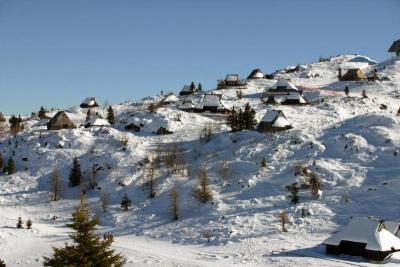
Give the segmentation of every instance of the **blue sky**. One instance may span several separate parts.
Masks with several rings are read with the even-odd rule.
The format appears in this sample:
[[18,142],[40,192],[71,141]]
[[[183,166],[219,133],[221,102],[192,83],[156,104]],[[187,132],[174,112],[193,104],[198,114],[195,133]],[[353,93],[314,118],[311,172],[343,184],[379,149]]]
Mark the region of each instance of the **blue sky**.
[[315,61],[318,57],[349,53],[361,53],[382,61],[388,57],[387,50],[393,40],[400,38],[400,0],[296,0],[198,0],[63,0],[0,0],[0,111],[7,113],[25,114],[37,110],[41,106],[63,108],[78,104],[87,96],[96,96],[102,104],[106,99],[113,104],[161,92],[179,91],[183,85],[193,80],[202,83],[205,89],[215,88],[217,79],[224,77],[226,73],[239,73],[243,78],[254,68],[259,67],[267,73],[285,66]]

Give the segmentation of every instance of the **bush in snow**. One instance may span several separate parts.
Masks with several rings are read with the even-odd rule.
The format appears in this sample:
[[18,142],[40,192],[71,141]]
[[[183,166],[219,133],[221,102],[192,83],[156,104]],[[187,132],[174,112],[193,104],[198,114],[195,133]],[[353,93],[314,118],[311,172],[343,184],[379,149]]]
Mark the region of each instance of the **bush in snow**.
[[309,177],[308,181],[312,196],[317,199],[320,195],[320,190],[321,184],[320,186],[320,181],[316,173],[312,172],[310,172],[308,176]]
[[260,163],[260,164],[262,168],[266,168],[267,166],[267,162],[265,157],[263,157],[263,158]]
[[148,109],[149,112],[151,113],[155,113],[157,109],[157,107],[154,103],[150,103],[152,104],[149,104]]
[[174,220],[178,220],[179,218],[179,205],[178,207],[179,196],[177,188],[175,186],[170,193],[170,199],[171,203],[170,204],[170,208],[173,221]]
[[12,157],[10,157],[7,163],[7,172],[9,175],[14,173],[15,171],[15,165],[14,161]]
[[76,156],[73,160],[73,165],[71,169],[70,175],[69,176],[69,180],[72,187],[80,185],[82,176],[81,171],[81,169],[79,161],[77,157]]
[[125,194],[122,199],[121,203],[121,207],[124,211],[128,211],[129,207],[131,207],[131,201],[127,195],[128,194]]
[[205,165],[200,171],[198,176],[199,182],[198,186],[193,190],[194,197],[201,203],[205,203],[212,199],[212,192],[209,186],[207,168]]
[[367,93],[366,95],[366,91],[364,88],[362,91],[362,97],[364,98],[368,98]]
[[54,201],[56,201],[60,199],[60,196],[64,188],[63,182],[60,174],[57,168],[54,168],[54,169],[50,178],[49,185],[49,190],[51,195],[51,199]]
[[294,183],[288,186],[287,187],[288,191],[291,193],[290,197],[292,205],[293,204],[298,204],[299,202],[298,191],[299,193],[299,187],[297,183]]
[[22,121],[21,117],[19,116],[18,118],[13,115],[12,116],[9,120],[10,126],[10,131],[12,135],[12,136],[16,137],[16,136],[19,132],[23,130],[23,126],[21,125]]
[[29,218],[26,223],[26,227],[27,229],[31,229],[32,227],[32,222]]
[[46,113],[49,112],[42,106],[41,105],[39,112],[38,110],[37,116],[41,119],[47,118],[46,117]]
[[213,134],[213,130],[211,124],[206,124],[202,130],[201,129],[200,136],[200,142],[207,143],[211,141]]
[[4,261],[0,259],[0,267],[6,267],[6,265]]
[[20,229],[23,228],[23,222],[21,217],[18,217],[18,219],[17,223],[16,228]]
[[52,257],[44,257],[44,266],[121,266],[127,261],[121,254],[117,254],[110,248],[113,242],[113,238],[107,238],[103,240],[94,233],[96,227],[99,223],[99,219],[92,219],[89,217],[89,213],[87,205],[82,197],[80,205],[72,215],[72,223],[66,225],[75,231],[69,235],[73,242],[72,244],[67,244],[62,248],[53,248],[54,253]]
[[236,93],[238,99],[241,100],[242,98],[242,91],[241,90],[237,90]]

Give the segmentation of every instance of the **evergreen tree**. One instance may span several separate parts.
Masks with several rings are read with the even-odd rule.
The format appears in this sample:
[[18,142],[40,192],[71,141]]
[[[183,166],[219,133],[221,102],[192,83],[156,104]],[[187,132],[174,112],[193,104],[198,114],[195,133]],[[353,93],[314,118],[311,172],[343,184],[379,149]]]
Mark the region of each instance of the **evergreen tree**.
[[111,105],[108,107],[107,114],[107,119],[108,121],[112,126],[115,122],[115,116],[114,111]]
[[46,117],[47,110],[42,106],[41,105],[40,109],[37,114],[40,119],[42,119]]
[[81,171],[80,165],[79,161],[77,157],[75,157],[73,161],[73,165],[69,176],[69,180],[72,187],[80,185],[82,176]]
[[10,157],[7,163],[7,172],[9,175],[14,173],[15,171],[15,165],[14,161],[12,157]]
[[349,87],[347,86],[345,86],[345,95],[348,96],[349,96]]
[[131,201],[127,195],[126,193],[122,199],[121,203],[121,207],[124,211],[128,211],[129,207],[131,207]]
[[90,219],[88,208],[83,198],[81,198],[81,202],[79,206],[72,216],[72,223],[66,225],[75,231],[69,235],[73,242],[72,244],[66,243],[64,248],[53,248],[54,253],[52,258],[44,257],[44,266],[85,266],[118,267],[123,265],[127,260],[120,254],[116,254],[114,250],[109,249],[113,242],[113,237],[103,240],[94,233],[96,227],[99,223],[99,219]]
[[257,123],[256,119],[255,121],[255,117],[256,113],[255,110],[251,108],[249,103],[247,103],[245,107],[244,114],[243,112],[244,129],[248,130],[252,130],[256,127]]
[[311,172],[309,179],[309,184],[312,196],[317,199],[319,196],[320,187],[321,187],[319,178],[318,177],[314,172]]
[[289,186],[289,190],[291,194],[290,199],[291,197],[291,203],[294,204],[298,204],[299,202],[298,191],[299,193],[299,188],[297,183],[294,183]]
[[208,180],[207,165],[205,165],[200,171],[198,176],[199,182],[198,186],[194,188],[193,193],[195,197],[199,202],[204,204],[213,198],[211,189],[210,189]]
[[91,112],[90,108],[89,108],[86,115],[85,122],[86,123],[88,123],[90,121],[91,117]]
[[13,116],[9,119],[10,127],[11,134],[15,137],[22,129],[22,128],[21,124],[22,120],[20,116],[18,118],[14,115],[11,115]]
[[0,267],[6,267],[6,265],[4,261],[0,259]]
[[198,91],[202,92],[200,91],[204,90],[202,89],[202,85],[200,82],[198,85]]
[[261,167],[263,168],[267,167],[267,162],[265,157],[264,156],[260,163]]
[[236,132],[239,131],[238,118],[238,113],[235,109],[235,107],[234,107],[228,111],[227,122],[228,126],[230,126],[232,132]]
[[31,229],[32,227],[32,222],[29,218],[26,223],[26,227],[27,229]]
[[17,228],[19,229],[23,228],[23,222],[21,217],[18,217],[18,221],[16,227]]
[[196,87],[193,81],[192,81],[190,85],[191,92],[195,92],[196,88]]

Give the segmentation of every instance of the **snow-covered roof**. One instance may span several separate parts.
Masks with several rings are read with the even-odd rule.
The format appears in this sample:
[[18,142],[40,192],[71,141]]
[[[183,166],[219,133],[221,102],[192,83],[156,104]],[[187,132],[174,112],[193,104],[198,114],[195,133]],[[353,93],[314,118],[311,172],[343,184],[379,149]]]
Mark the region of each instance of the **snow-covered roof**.
[[95,118],[91,119],[87,124],[86,122],[86,125],[91,126],[111,126],[109,122],[107,120],[99,118]]
[[194,105],[192,101],[190,100],[185,100],[182,104],[177,107],[180,109],[190,109],[194,107]]
[[161,101],[166,102],[175,102],[179,101],[179,99],[175,94],[171,93],[169,94]]
[[255,78],[263,78],[264,76],[263,72],[259,69],[254,69],[250,74],[248,77],[248,79]]
[[278,128],[282,128],[290,125],[290,124],[286,118],[282,116],[279,116],[275,121],[272,126],[273,127]]
[[90,106],[94,106],[96,103],[96,98],[94,97],[88,97],[81,103],[84,105]]
[[281,110],[273,110],[268,112],[264,115],[264,116],[261,121],[264,122],[273,122],[277,117],[278,116],[282,113],[283,114]]
[[324,241],[324,245],[330,245],[339,246],[342,240],[368,244],[366,246],[366,250],[379,251],[388,251],[392,249],[400,249],[400,239],[397,237],[386,228],[384,222],[381,227],[381,221],[375,219],[357,218],[352,218],[348,225],[341,231]]
[[291,100],[298,100],[300,104],[305,104],[308,102],[305,99],[300,93],[296,92],[291,92],[293,93],[289,93],[286,97],[286,99]]
[[239,79],[239,75],[237,74],[227,74],[226,77],[225,81],[229,81],[231,82],[238,81]]
[[276,82],[270,89],[275,90],[279,88],[280,89],[282,88],[287,89],[299,91],[297,90],[299,89],[288,80],[284,79],[281,79]]

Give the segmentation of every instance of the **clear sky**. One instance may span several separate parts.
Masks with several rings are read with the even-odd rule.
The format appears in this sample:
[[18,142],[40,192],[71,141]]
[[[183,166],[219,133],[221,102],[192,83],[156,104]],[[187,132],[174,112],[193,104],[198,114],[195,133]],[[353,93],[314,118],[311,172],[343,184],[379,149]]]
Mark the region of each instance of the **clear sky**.
[[41,106],[63,108],[78,104],[87,96],[96,96],[102,104],[106,99],[111,103],[116,103],[158,93],[172,91],[178,92],[189,81],[202,82],[204,90],[215,88],[217,79],[224,77],[226,73],[238,73],[245,78],[252,69],[259,67],[266,73],[285,66],[312,62],[320,57],[348,53],[364,54],[378,60],[384,60],[390,55],[386,52],[393,40],[400,38],[400,0],[394,0],[157,0],[0,0],[0,111],[6,113],[26,114],[37,110]]

